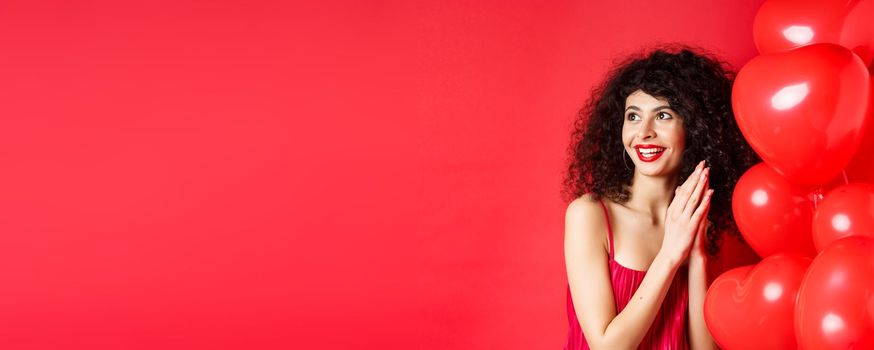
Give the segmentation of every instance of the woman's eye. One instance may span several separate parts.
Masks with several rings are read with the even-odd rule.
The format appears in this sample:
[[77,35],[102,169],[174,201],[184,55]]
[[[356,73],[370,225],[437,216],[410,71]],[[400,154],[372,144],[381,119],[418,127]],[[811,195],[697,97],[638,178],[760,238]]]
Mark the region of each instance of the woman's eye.
[[663,112],[659,114],[659,117],[663,119],[669,119],[673,117],[670,114]]
[[639,117],[635,114],[629,114],[627,117],[628,120],[636,120],[633,118]]

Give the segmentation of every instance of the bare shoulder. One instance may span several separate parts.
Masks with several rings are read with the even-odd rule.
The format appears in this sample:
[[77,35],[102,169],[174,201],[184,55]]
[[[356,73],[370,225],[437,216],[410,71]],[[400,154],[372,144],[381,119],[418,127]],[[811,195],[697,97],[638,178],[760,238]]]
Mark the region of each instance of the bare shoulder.
[[[582,226],[594,229],[598,231],[602,228],[606,228],[606,224],[604,221],[604,213],[600,203],[590,194],[585,194],[569,203],[565,215],[565,225]],[[579,233],[578,229],[571,233]]]
[[585,240],[590,239],[600,240],[604,235],[606,228],[606,224],[604,214],[600,204],[591,194],[586,194],[574,200],[567,207],[565,219],[565,234],[567,238],[581,239]]

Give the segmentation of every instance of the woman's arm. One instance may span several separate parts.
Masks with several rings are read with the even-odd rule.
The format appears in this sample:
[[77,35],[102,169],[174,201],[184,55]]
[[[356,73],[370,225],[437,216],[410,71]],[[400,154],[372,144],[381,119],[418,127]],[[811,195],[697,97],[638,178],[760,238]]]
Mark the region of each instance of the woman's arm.
[[703,349],[718,349],[706,325],[704,320],[703,309],[704,299],[707,289],[706,259],[690,258],[688,270],[689,268],[689,334],[691,348],[696,350]]
[[689,335],[691,348],[696,350],[703,349],[717,349],[717,346],[708,330],[704,319],[703,308],[705,295],[709,285],[707,273],[707,257],[704,244],[706,235],[707,224],[706,220],[702,220],[701,226],[695,240],[690,257],[688,269],[688,279],[689,301],[688,307],[689,317]]
[[651,266],[637,291],[624,310],[617,315],[610,278],[607,252],[604,245],[604,238],[607,234],[603,213],[598,204],[587,199],[577,199],[569,205],[566,215],[565,248],[565,257],[571,296],[581,328],[591,349],[633,349],[637,347],[649,329],[660,307],[678,267],[677,262],[668,260],[663,254],[659,254]]

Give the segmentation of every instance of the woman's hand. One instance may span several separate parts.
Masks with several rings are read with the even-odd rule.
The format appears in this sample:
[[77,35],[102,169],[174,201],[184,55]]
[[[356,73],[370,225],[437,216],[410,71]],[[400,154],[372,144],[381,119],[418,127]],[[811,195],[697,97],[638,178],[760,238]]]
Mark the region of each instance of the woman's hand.
[[705,168],[702,160],[683,185],[677,188],[675,196],[667,211],[665,221],[665,234],[660,252],[674,264],[679,265],[688,257],[696,237],[701,229],[701,224],[709,207],[712,190],[707,190],[707,180],[709,173],[709,168]]
[[[704,212],[695,237],[690,254],[690,260],[697,260],[698,262],[702,262],[706,261],[707,256],[706,249],[706,234],[708,226],[708,220],[707,220],[710,208],[708,205]],[[708,193],[712,193],[714,191],[709,189]]]

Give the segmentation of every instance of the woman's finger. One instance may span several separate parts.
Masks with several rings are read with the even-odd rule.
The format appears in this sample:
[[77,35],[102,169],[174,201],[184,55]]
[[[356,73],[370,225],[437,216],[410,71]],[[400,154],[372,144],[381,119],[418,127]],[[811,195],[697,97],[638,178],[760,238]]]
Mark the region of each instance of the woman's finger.
[[677,209],[679,212],[683,212],[683,210],[686,206],[692,191],[699,181],[700,175],[703,168],[704,161],[701,161],[693,172],[686,180],[683,185],[679,186],[675,196],[678,207]]
[[709,168],[705,168],[701,173],[699,180],[691,194],[689,199],[683,211],[689,217],[698,206],[702,196],[702,192],[706,190],[708,184],[707,183],[709,172]]
[[696,226],[701,223],[702,216],[709,210],[710,200],[712,196],[714,189],[709,189],[704,195],[701,203],[692,215],[690,221]]
[[709,205],[702,215],[702,219],[698,225],[698,230],[695,241],[694,246],[698,247],[702,247],[704,242],[703,242],[705,238],[707,229],[707,219],[709,212],[710,208]]
[[708,209],[706,209],[702,215],[705,218],[699,222],[697,228],[698,226],[698,231],[699,235],[705,230],[707,213],[709,211],[709,207]]
[[692,190],[697,182],[700,175],[703,169],[705,168],[704,161],[701,161],[696,167],[695,169],[689,176],[681,187],[687,190]]

